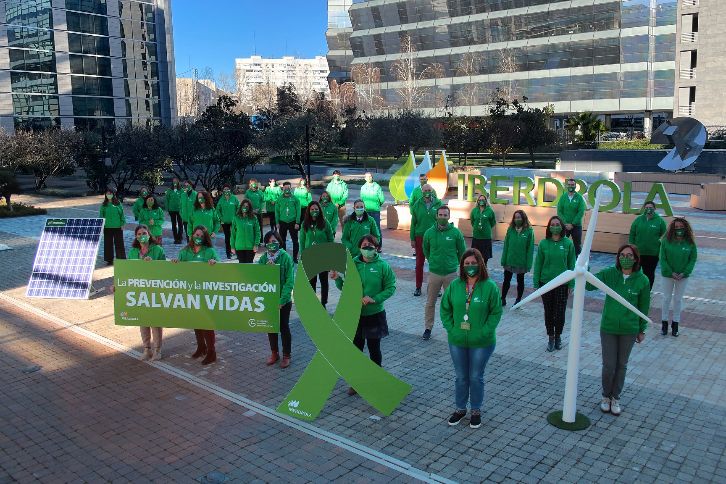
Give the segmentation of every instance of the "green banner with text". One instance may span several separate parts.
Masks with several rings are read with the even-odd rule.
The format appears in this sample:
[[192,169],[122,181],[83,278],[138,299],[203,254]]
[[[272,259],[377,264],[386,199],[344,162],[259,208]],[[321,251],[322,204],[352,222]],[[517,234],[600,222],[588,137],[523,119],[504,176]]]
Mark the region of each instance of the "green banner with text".
[[280,281],[278,265],[236,264],[173,263],[162,261],[115,260],[114,279],[115,293],[114,302],[115,324],[123,326],[138,326],[221,330],[260,333],[273,333],[279,331],[279,303]]

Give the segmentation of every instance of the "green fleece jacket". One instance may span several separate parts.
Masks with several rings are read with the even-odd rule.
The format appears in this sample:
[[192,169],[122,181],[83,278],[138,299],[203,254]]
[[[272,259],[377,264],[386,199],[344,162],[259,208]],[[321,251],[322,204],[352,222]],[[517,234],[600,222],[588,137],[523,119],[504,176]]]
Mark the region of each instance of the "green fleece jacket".
[[531,226],[518,232],[515,228],[509,227],[505,237],[501,259],[501,265],[513,268],[525,269],[528,273],[532,268],[534,249],[534,232]]
[[410,240],[414,241],[416,237],[423,237],[423,236],[427,230],[436,224],[437,211],[443,204],[438,198],[432,197],[430,207],[427,209],[424,198],[419,199],[414,205],[411,210]]
[[188,235],[191,236],[195,228],[200,225],[206,227],[210,235],[219,231],[221,226],[219,217],[216,209],[212,208],[210,209],[196,209],[190,214],[189,221],[187,228]]
[[409,209],[412,213],[414,205],[417,201],[423,197],[422,186],[420,185],[416,187],[415,187],[410,197],[409,198]]
[[252,190],[251,188],[246,191],[244,195],[245,199],[249,200],[252,205],[253,210],[256,214],[261,213],[265,196],[264,192],[260,191],[259,188],[256,190]]
[[333,203],[339,206],[344,206],[348,198],[348,186],[343,180],[339,179],[338,181],[332,180],[327,184],[326,190],[330,195],[332,203]]
[[360,188],[360,198],[364,203],[366,211],[371,212],[381,212],[381,206],[385,200],[385,196],[381,187],[378,183],[374,182],[366,183]]
[[178,254],[178,260],[181,262],[207,262],[210,260],[220,261],[219,257],[216,251],[213,247],[203,247],[196,254],[189,246],[185,246]]
[[218,217],[221,223],[227,224],[231,224],[235,217],[240,204],[239,199],[235,195],[231,194],[228,200],[223,194],[217,202],[216,209]]
[[650,220],[644,214],[637,217],[632,223],[629,235],[629,243],[634,245],[638,248],[640,255],[655,256],[659,256],[660,252],[661,239],[667,230],[665,221],[658,215],[654,214]]
[[479,206],[475,206],[470,213],[470,219],[473,231],[472,236],[477,239],[492,239],[492,229],[496,224],[496,220],[494,212],[490,206],[486,206],[482,212]]
[[266,203],[266,211],[269,213],[275,213],[275,205],[278,200],[282,195],[282,191],[281,187],[277,186],[266,186],[264,193],[264,200]]
[[[641,271],[634,272],[626,278],[618,268],[613,266],[597,272],[596,277],[643,313],[647,315],[650,309],[650,281]],[[608,334],[625,335],[644,333],[647,327],[647,321],[638,316],[610,296],[606,296],[604,307],[602,314],[600,330]],[[585,288],[589,291],[595,290],[596,287],[588,283]]]
[[331,227],[326,221],[323,230],[314,225],[309,228],[301,227],[299,234],[299,244],[302,251],[316,244],[326,243],[334,241],[334,236]]
[[[363,290],[363,296],[367,296],[373,299],[375,303],[364,305],[361,310],[361,316],[368,316],[380,313],[384,310],[384,302],[394,294],[396,289],[396,278],[393,271],[387,262],[382,259],[376,254],[375,259],[369,262],[365,262],[360,255],[353,259],[361,279]],[[342,277],[338,277],[335,282],[337,287],[342,290],[344,282]]]
[[301,209],[305,209],[309,204],[312,200],[312,196],[309,190],[305,187],[297,187],[294,189],[293,196],[299,201]]
[[231,227],[231,234],[230,245],[235,251],[252,250],[259,242],[261,238],[261,230],[256,216],[242,217],[238,215],[233,219]]
[[292,195],[288,196],[284,196],[280,197],[275,205],[276,219],[278,223],[280,222],[300,224],[301,219],[301,208],[299,200]]
[[437,225],[428,229],[424,235],[423,240],[423,247],[424,255],[429,263],[429,272],[443,276],[458,271],[459,263],[466,249],[465,241],[462,233],[450,223],[442,229]]
[[661,276],[671,278],[674,273],[679,273],[686,277],[690,276],[695,266],[697,259],[697,247],[689,242],[676,240],[670,241],[665,238],[661,242],[660,254]]
[[100,208],[100,218],[104,218],[105,221],[104,228],[122,228],[126,222],[125,214],[122,205],[109,202],[108,204],[104,205],[102,204]]
[[323,214],[331,229],[334,235],[335,235],[339,221],[338,207],[334,203],[330,202],[324,203],[321,202],[321,206]]
[[185,222],[189,222],[191,214],[194,209],[194,203],[197,198],[197,193],[195,190],[191,190],[188,192],[183,192],[181,196],[181,206],[180,215]]
[[582,222],[586,209],[586,204],[582,196],[579,193],[575,192],[571,201],[567,192],[562,194],[557,203],[557,215],[562,219],[564,224],[569,224],[578,226],[582,226]]
[[148,247],[148,251],[142,258],[141,253],[140,248],[133,247],[128,251],[127,259],[132,260],[140,260],[148,256],[151,260],[162,261],[166,260],[165,252],[161,246],[156,244],[150,244]]
[[449,344],[459,347],[472,348],[479,348],[488,347],[496,343],[495,331],[501,319],[502,311],[500,292],[496,284],[490,279],[476,283],[471,297],[467,321],[471,329],[462,329],[461,325],[464,321],[464,317],[466,313],[467,291],[467,284],[459,276],[446,289],[441,301],[440,314],[443,326],[447,332]]
[[165,209],[169,212],[180,212],[183,192],[180,188],[171,188],[166,190],[165,195]]
[[141,196],[137,198],[132,207],[132,212],[134,216],[135,221],[139,221],[141,209],[145,206],[147,197]]
[[147,226],[152,236],[156,237],[160,237],[163,231],[164,215],[164,211],[159,206],[155,209],[150,209],[147,207],[142,207],[139,213],[139,217],[138,221],[139,223]]
[[341,241],[348,249],[353,257],[359,256],[360,252],[358,244],[363,236],[370,234],[374,236],[380,241],[380,233],[374,219],[366,214],[359,222],[355,216],[351,217],[345,222]]
[[[292,291],[294,287],[294,276],[295,278],[294,266],[292,258],[284,249],[279,249],[279,253],[275,262],[275,264],[280,265],[280,300],[279,305],[284,305],[292,301]],[[258,261],[259,264],[267,264],[269,259],[269,253],[265,252]]]
[[[552,280],[567,270],[574,270],[576,259],[574,245],[571,239],[567,238],[561,238],[558,242],[551,239],[543,239],[539,244],[534,266],[533,281],[535,288],[539,288]],[[573,287],[574,283],[570,282],[569,286]]]

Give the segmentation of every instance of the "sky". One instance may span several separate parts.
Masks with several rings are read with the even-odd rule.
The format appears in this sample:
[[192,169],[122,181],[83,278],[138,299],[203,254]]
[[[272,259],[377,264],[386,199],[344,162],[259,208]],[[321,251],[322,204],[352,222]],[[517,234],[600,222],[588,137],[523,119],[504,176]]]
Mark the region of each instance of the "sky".
[[265,57],[280,57],[284,55],[292,55],[298,57],[310,57],[327,54],[325,31],[327,27],[327,0],[172,0],[172,11],[177,77],[191,77],[193,68],[198,69],[200,78],[207,67],[211,68],[215,78],[221,73],[231,74],[234,69],[234,59],[256,54]]

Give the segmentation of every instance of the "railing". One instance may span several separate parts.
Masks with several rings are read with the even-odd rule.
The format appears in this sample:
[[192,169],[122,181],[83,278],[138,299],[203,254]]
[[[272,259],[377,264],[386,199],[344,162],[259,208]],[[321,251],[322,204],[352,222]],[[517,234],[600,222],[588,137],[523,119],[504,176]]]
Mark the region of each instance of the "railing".
[[689,43],[693,43],[697,42],[698,38],[698,32],[685,32],[681,34],[681,41],[684,42]]
[[696,77],[696,69],[681,69],[680,72],[680,79],[695,79]]
[[679,107],[678,111],[680,116],[693,117],[695,114],[695,108],[692,104],[688,106],[679,106]]

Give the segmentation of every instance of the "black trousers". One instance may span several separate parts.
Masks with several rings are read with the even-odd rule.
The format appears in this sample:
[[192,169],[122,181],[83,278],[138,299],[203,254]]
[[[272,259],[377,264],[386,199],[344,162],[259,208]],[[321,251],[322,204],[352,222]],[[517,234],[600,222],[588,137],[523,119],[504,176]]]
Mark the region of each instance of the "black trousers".
[[254,259],[255,252],[252,250],[238,250],[236,252],[238,259],[239,263],[252,263]]
[[543,295],[542,299],[545,315],[545,324],[548,336],[558,336],[562,333],[564,326],[568,295],[569,288],[567,284],[564,284]]
[[492,239],[482,239],[472,238],[472,242],[471,247],[475,249],[479,250],[485,262],[488,266],[488,260],[492,258]]
[[[505,270],[504,273],[504,278],[502,286],[502,299],[505,299],[510,288],[511,281],[513,276],[512,272]],[[524,292],[525,284],[525,274],[523,273],[521,274],[517,274],[517,299],[521,300]]]
[[215,353],[215,330],[205,330],[195,329],[194,331],[198,347],[199,348],[206,348],[206,354]]
[[225,241],[225,248],[227,257],[230,258],[231,256],[231,248],[230,244],[231,240],[231,224],[223,223],[221,223],[224,235]]
[[[320,278],[321,286],[321,302],[323,306],[327,305],[328,299],[329,285],[329,281],[328,277],[330,273],[326,271],[319,274]],[[317,285],[318,275],[310,279],[310,283],[314,291],[318,290],[317,289]]]
[[[270,230],[273,231],[277,231],[278,229],[278,225],[277,227],[275,212],[273,211],[271,212],[267,212],[268,218],[269,218],[269,222]],[[262,225],[261,224],[261,229],[262,229]],[[264,233],[263,233],[263,237],[264,237]]]
[[283,247],[287,252],[287,236],[289,231],[292,240],[293,252],[293,259],[296,264],[298,262],[299,244],[298,233],[300,229],[295,229],[295,222],[285,222],[279,221],[280,235],[283,242]]
[[188,222],[184,221],[183,224],[183,235],[187,242],[189,241],[188,228]]
[[382,367],[381,338],[365,338],[363,325],[359,324],[353,343],[360,350],[362,351],[367,343],[370,360]]
[[659,261],[659,257],[657,256],[641,255],[640,259],[641,265],[643,272],[648,278],[650,282],[650,287],[652,291],[652,289],[654,284],[656,267],[657,267]]
[[126,256],[123,237],[123,232],[122,228],[103,228],[104,240],[104,260],[107,262],[112,263],[114,259],[114,248],[115,250],[115,257],[119,259],[126,259]]
[[[289,326],[289,320],[292,306],[292,302],[289,302],[280,308],[280,333],[282,341],[283,352],[283,356],[291,356],[291,334]],[[278,339],[278,333],[267,333],[271,351],[275,352],[279,352]]]
[[170,211],[169,213],[171,221],[174,243],[177,244],[181,243],[182,237],[182,231],[184,231],[184,224],[179,211]]
[[257,218],[260,230],[260,243],[264,242],[263,241],[264,235],[263,223],[262,218],[262,214],[257,212],[256,217]]
[[582,231],[582,225],[573,225],[571,230],[564,229],[564,233],[566,237],[571,237],[575,248],[576,256],[580,256],[579,255],[581,251]]

